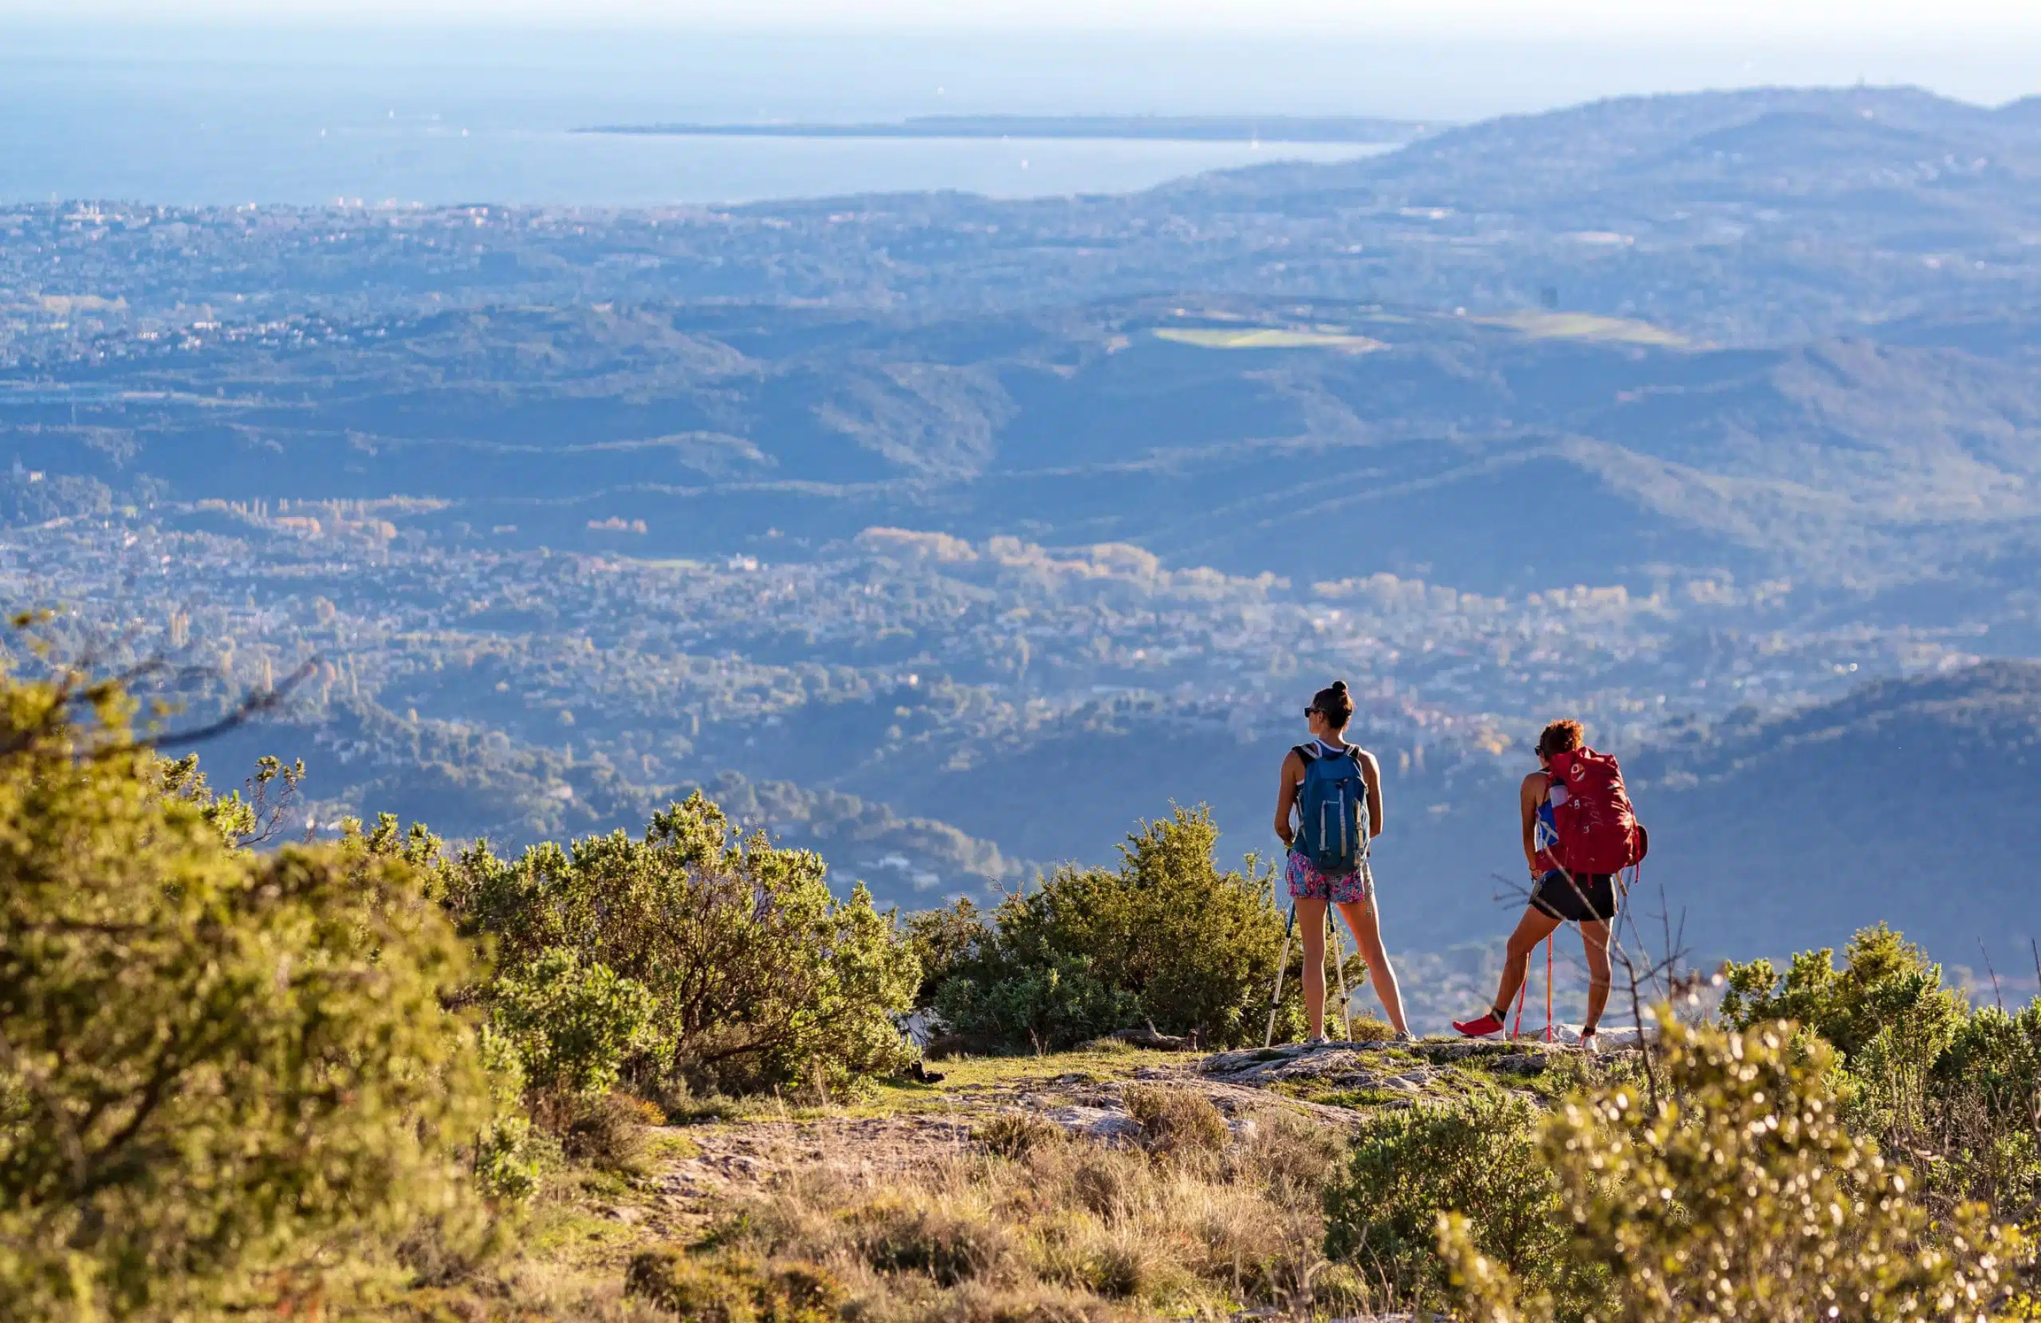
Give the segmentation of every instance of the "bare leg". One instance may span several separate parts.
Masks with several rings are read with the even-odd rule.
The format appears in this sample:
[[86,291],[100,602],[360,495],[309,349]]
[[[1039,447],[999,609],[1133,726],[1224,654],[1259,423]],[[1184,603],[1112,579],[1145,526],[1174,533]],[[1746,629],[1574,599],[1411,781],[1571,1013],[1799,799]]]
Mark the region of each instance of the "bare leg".
[[1497,1017],[1506,1019],[1508,1011],[1526,977],[1529,958],[1537,947],[1559,927],[1561,922],[1534,906],[1528,906],[1506,945],[1505,962],[1494,1006]]
[[1588,999],[1583,1034],[1591,1033],[1596,1029],[1609,997],[1611,986],[1610,947],[1612,932],[1608,922],[1582,922],[1580,926],[1589,976]]
[[1379,920],[1373,906],[1365,902],[1339,904],[1338,909],[1355,938],[1361,957],[1365,962],[1371,982],[1390,1022],[1399,1034],[1408,1032],[1396,977],[1380,938]]
[[1327,900],[1299,898],[1295,901],[1297,922],[1302,941],[1303,953],[1302,991],[1307,1015],[1308,1036],[1314,1038],[1322,1037],[1324,1032],[1326,929]]

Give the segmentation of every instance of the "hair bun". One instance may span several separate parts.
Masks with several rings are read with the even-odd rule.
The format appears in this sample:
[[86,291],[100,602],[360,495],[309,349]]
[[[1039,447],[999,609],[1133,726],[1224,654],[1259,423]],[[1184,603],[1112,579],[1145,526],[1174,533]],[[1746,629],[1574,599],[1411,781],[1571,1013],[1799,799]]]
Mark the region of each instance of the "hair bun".
[[1332,683],[1331,688],[1339,693],[1344,694],[1348,692],[1348,684],[1343,680],[1336,680]]

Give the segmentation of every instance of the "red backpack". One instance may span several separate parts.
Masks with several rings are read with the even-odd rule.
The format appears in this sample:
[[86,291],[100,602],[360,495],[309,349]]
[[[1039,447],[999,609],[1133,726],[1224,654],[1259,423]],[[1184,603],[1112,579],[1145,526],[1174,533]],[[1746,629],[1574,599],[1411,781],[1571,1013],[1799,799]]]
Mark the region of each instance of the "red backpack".
[[1552,755],[1548,760],[1554,791],[1563,787],[1563,794],[1553,794],[1553,818],[1559,841],[1553,853],[1565,871],[1574,874],[1613,874],[1640,862],[1648,852],[1648,832],[1637,822],[1616,758],[1584,747]]

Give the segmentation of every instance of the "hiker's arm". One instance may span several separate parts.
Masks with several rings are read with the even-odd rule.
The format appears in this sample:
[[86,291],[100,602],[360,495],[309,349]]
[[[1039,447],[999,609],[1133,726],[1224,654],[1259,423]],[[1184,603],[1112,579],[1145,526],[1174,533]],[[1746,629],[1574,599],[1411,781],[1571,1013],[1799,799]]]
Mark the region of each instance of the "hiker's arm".
[[1379,836],[1384,830],[1384,814],[1379,763],[1373,755],[1364,751],[1361,755],[1361,763],[1367,798],[1370,828],[1372,836]]
[[1303,773],[1302,759],[1293,749],[1286,757],[1281,767],[1279,789],[1274,822],[1275,833],[1282,841],[1287,850],[1293,840],[1293,831],[1290,820],[1296,794],[1297,784]]
[[1541,771],[1528,774],[1522,784],[1520,796],[1521,830],[1522,846],[1528,866],[1534,876],[1539,875],[1536,844],[1536,823],[1539,807],[1543,802],[1549,789],[1549,775]]

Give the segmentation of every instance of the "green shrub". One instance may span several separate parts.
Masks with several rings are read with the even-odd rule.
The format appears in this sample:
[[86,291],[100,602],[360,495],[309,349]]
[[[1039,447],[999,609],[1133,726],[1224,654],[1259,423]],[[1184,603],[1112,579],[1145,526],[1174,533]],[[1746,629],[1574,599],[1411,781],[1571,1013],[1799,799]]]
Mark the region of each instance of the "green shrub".
[[1118,870],[1062,868],[1031,890],[1011,896],[972,934],[961,912],[925,923],[931,949],[940,933],[947,974],[928,998],[945,1026],[967,1038],[1015,1049],[1060,1049],[1146,1022],[1169,1034],[1198,1033],[1207,1046],[1232,1046],[1261,1034],[1267,987],[1281,946],[1284,919],[1267,874],[1219,873],[1212,855],[1218,831],[1202,807],[1147,824],[1124,845]]
[[1969,1008],[1960,995],[1942,986],[1942,970],[1899,934],[1882,924],[1859,931],[1846,948],[1844,968],[1835,968],[1832,949],[1796,954],[1783,977],[1764,959],[1726,968],[1728,986],[1719,1012],[1725,1024],[1739,1031],[1774,1020],[1790,1020],[1819,1035],[1848,1062],[1873,1049],[1927,1067],[1952,1041]]
[[522,1053],[499,1032],[485,1023],[478,1036],[481,1060],[489,1081],[492,1101],[492,1120],[477,1137],[471,1155],[476,1182],[483,1195],[508,1206],[525,1203],[538,1191],[540,1166],[527,1107]]
[[[1689,1028],[1662,1014],[1661,1103],[1654,1108],[1633,1085],[1603,1087],[1568,1100],[1543,1126],[1542,1155],[1557,1179],[1573,1263],[1610,1268],[1610,1304],[1597,1318],[1657,1323],[1730,1319],[1983,1320],[1997,1316],[2030,1252],[2018,1231],[1986,1225],[1975,1206],[1959,1211],[1939,1236],[1914,1198],[1909,1174],[1845,1128],[1829,1085],[1833,1053],[1822,1043],[1796,1044],[1791,1023],[1752,1025],[1741,1032]],[[1553,1316],[1553,1301],[1482,1249],[1473,1218],[1444,1218],[1440,1240],[1475,1316],[1489,1323]]]
[[116,688],[0,681],[0,1313],[37,1319],[196,1313],[248,1292],[256,1271],[295,1264],[319,1242],[361,1231],[398,1232],[426,1217],[460,1220],[467,1183],[462,1149],[488,1130],[493,1108],[476,1032],[441,1003],[467,976],[467,952],[406,865],[347,844],[257,856],[234,848],[204,792],[168,783],[160,760],[126,740],[129,704]]
[[738,1255],[701,1256],[670,1245],[637,1252],[626,1268],[624,1293],[695,1323],[835,1323],[849,1297],[843,1283],[826,1269],[800,1260],[762,1265]]
[[600,962],[586,961],[573,949],[554,947],[497,980],[491,989],[493,1019],[515,1042],[522,1057],[527,1086],[540,1093],[604,1094],[616,1084],[627,1056],[640,1045],[656,1009],[649,993],[637,982],[621,977]]
[[909,944],[920,968],[921,980],[915,1003],[916,1010],[932,1007],[936,991],[951,974],[957,971],[977,954],[980,942],[986,932],[983,916],[977,905],[967,897],[959,897],[940,907],[907,915],[904,926]]
[[1347,1031],[1349,1041],[1360,1043],[1393,1041],[1397,1036],[1395,1028],[1385,1020],[1372,1015],[1350,1016]]
[[1080,956],[1051,954],[1031,965],[995,955],[995,969],[961,972],[948,978],[935,993],[932,1006],[941,1022],[952,1031],[991,1048],[1057,1050],[1138,1022],[1141,1002],[1131,991],[1111,986],[1095,972],[1093,960]]
[[1839,971],[1827,950],[1800,954],[1782,980],[1763,960],[1731,968],[1723,1018],[1734,1027],[1749,1027],[1772,1015],[1790,1017],[1838,1051],[1833,1083],[1844,1119],[1855,1131],[1915,1157],[1920,1181],[1914,1197],[1940,1220],[1965,1200],[1982,1200],[1994,1215],[2030,1223],[2041,1211],[2041,1007],[2008,1014],[1993,1007],[1972,1012],[1959,994],[1941,985],[1941,969],[1899,935],[1882,926],[1858,932]]
[[1935,1078],[1940,1086],[1973,1089],[1989,1100],[1993,1108],[2030,1120],[2041,1097],[2041,1001],[2011,1014],[1996,1008],[1982,1008],[1963,1023],[1935,1064]]
[[1550,1291],[1561,1287],[1566,1230],[1561,1221],[1558,1191],[1538,1151],[1536,1124],[1539,1112],[1514,1095],[1478,1095],[1466,1101],[1377,1114],[1351,1139],[1346,1169],[1328,1185],[1325,1197],[1327,1257],[1352,1264],[1396,1300],[1439,1301],[1450,1289],[1451,1267],[1439,1254],[1437,1226],[1441,1214],[1465,1213],[1480,1251],[1519,1279]]
[[[910,1007],[918,980],[915,956],[889,915],[878,913],[861,884],[846,901],[832,897],[816,854],[775,848],[760,835],[740,842],[716,805],[697,794],[655,816],[641,840],[621,832],[578,840],[570,850],[543,844],[506,864],[480,846],[441,866],[437,884],[446,904],[495,939],[502,977],[512,985],[537,979],[541,963],[572,950],[586,972],[601,967],[650,994],[652,1018],[622,1066],[645,1093],[676,1077],[699,1089],[737,1093],[801,1083],[841,1090],[905,1067],[910,1050],[892,1020]],[[607,1027],[567,1061],[595,1061],[620,1022],[606,1012],[596,1019]]]

